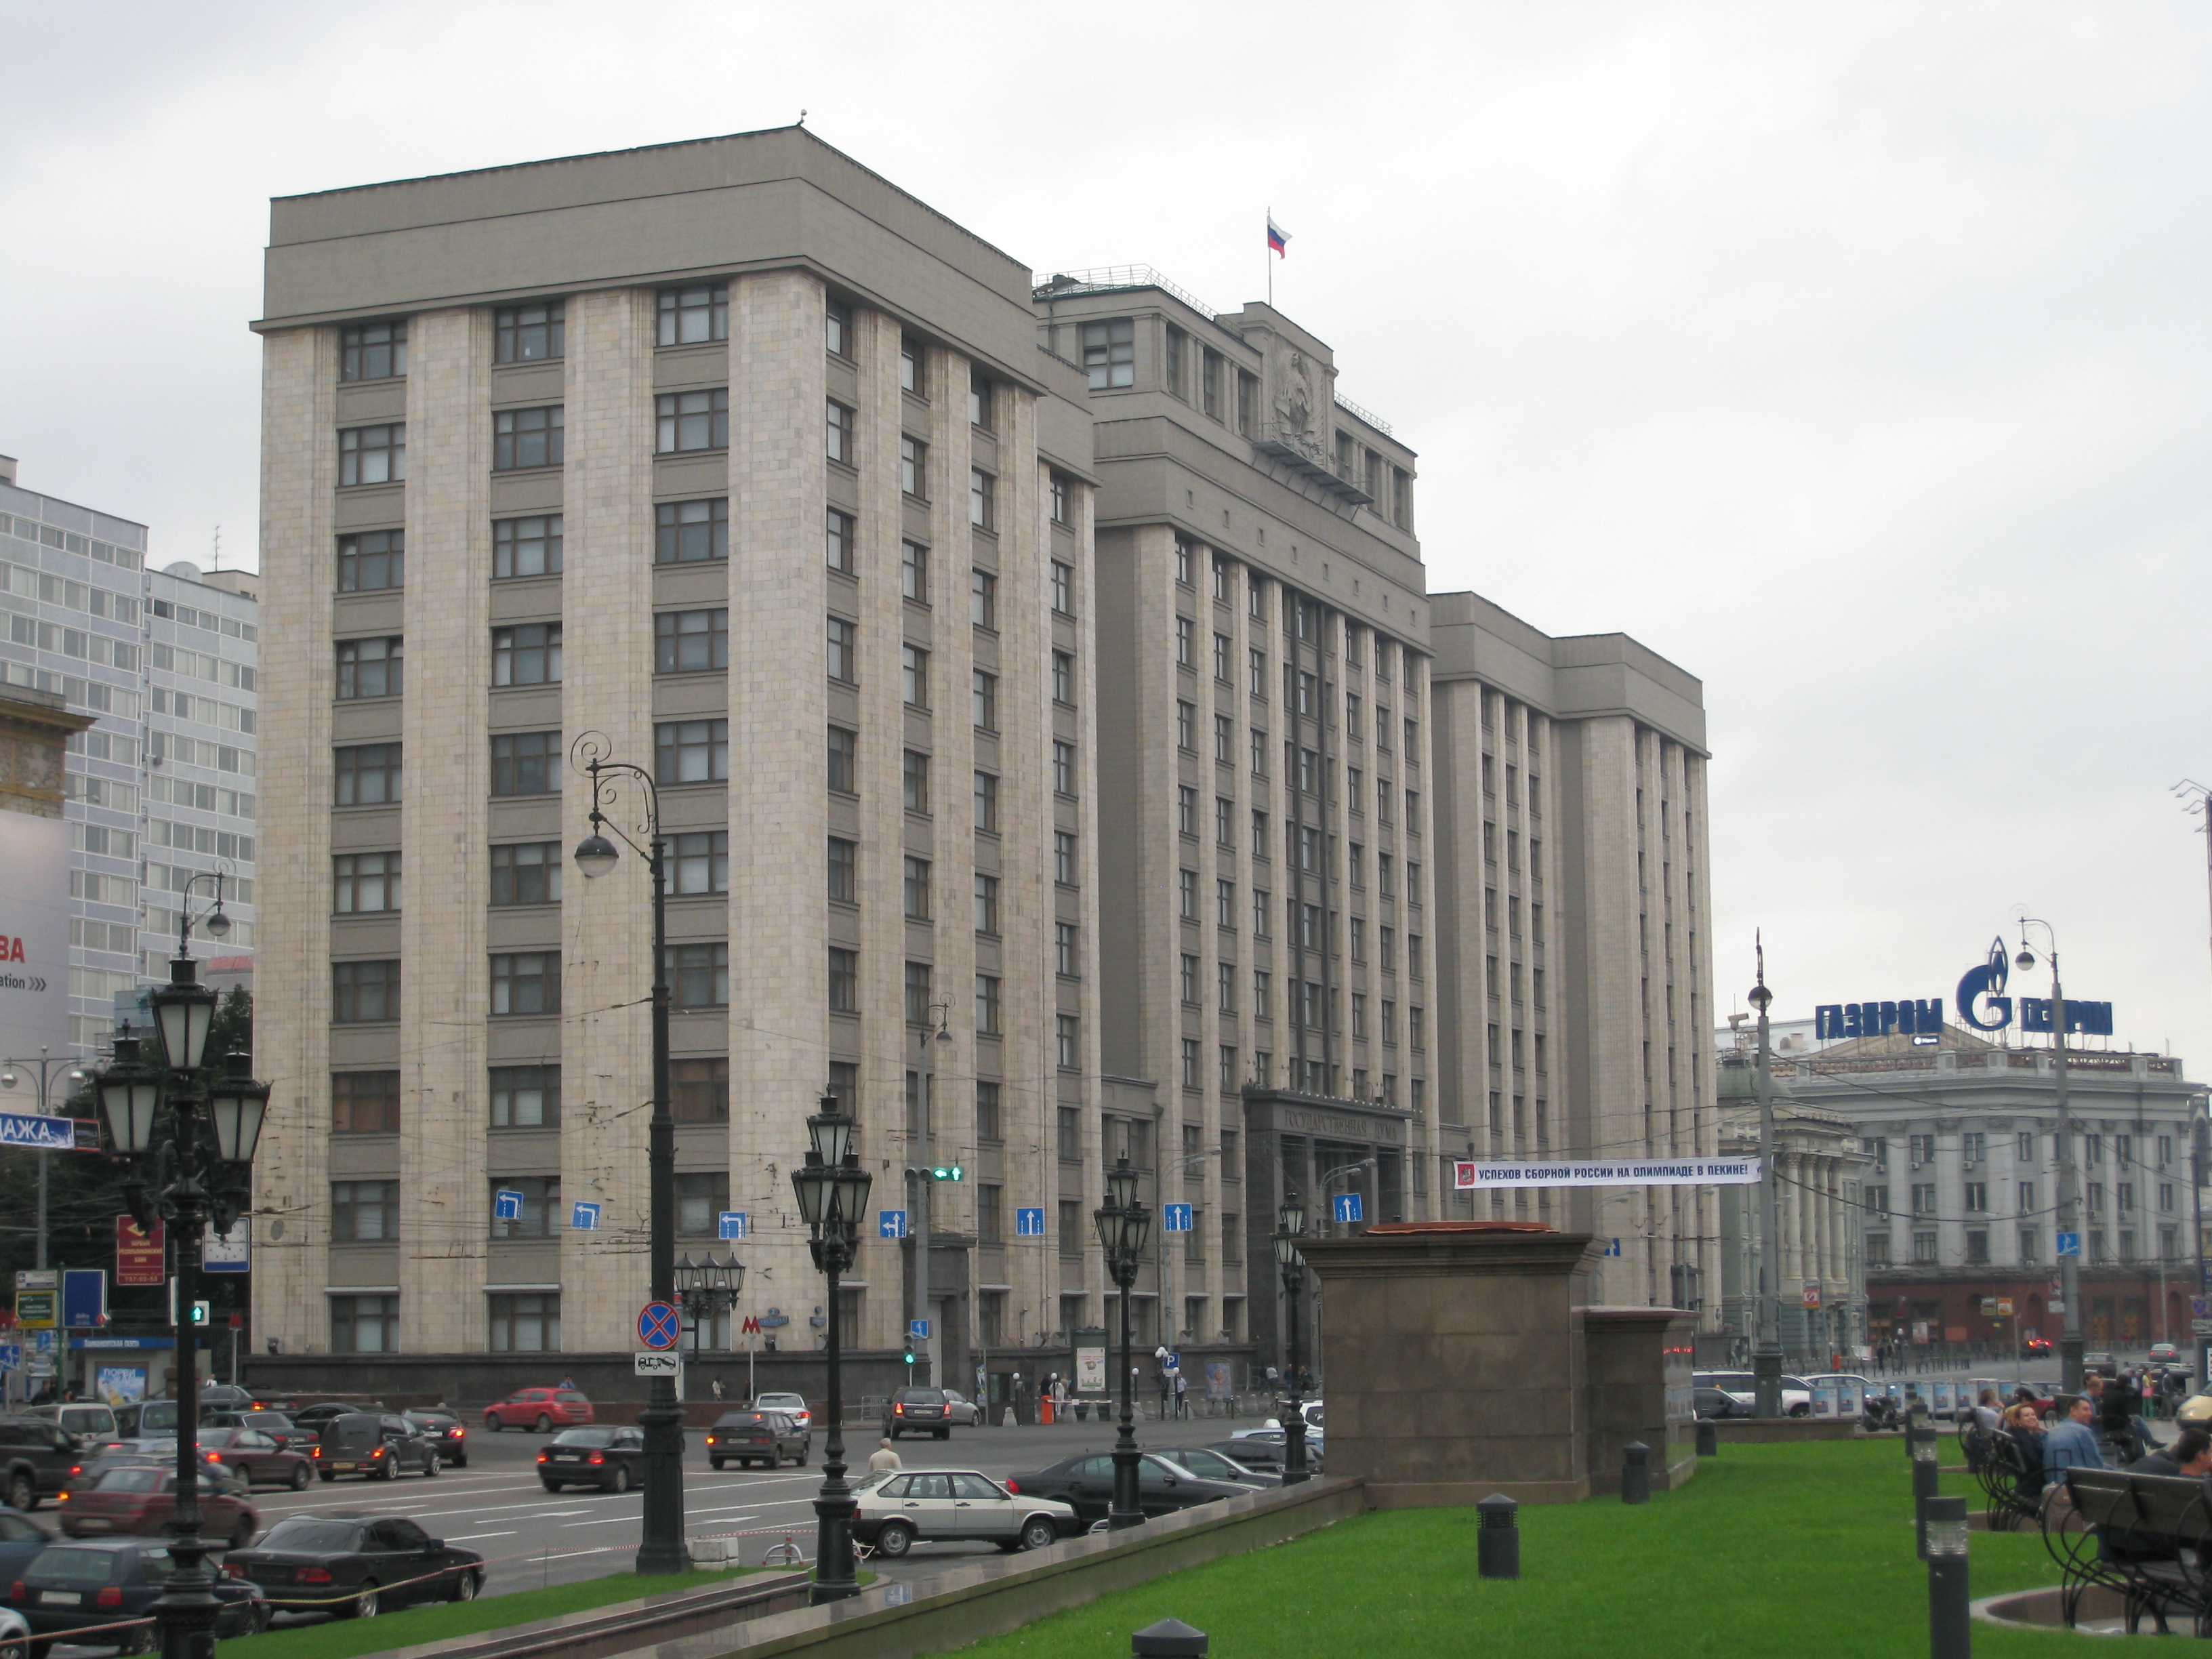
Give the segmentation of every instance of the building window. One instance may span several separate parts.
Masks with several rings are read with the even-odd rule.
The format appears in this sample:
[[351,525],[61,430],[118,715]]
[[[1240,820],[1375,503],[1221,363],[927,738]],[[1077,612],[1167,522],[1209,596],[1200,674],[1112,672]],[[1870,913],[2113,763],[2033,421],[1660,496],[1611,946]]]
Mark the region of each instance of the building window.
[[495,1015],[535,1015],[556,1013],[560,1011],[561,957],[558,951],[495,954],[491,958],[491,1012]]
[[498,308],[495,313],[495,362],[499,363],[523,362],[561,358],[565,356],[565,301],[557,300]]
[[1071,483],[1066,476],[1054,472],[1048,476],[1048,501],[1051,522],[1063,526],[1071,525]]
[[828,460],[850,466],[857,466],[857,416],[854,410],[834,400],[828,400],[825,404],[825,452]]
[[1865,1264],[1870,1267],[1885,1267],[1890,1265],[1891,1240],[1888,1232],[1883,1231],[1865,1234]]
[[674,1006],[681,1010],[727,1006],[729,1000],[729,948],[726,942],[684,944],[668,947],[668,974],[673,990]]
[[728,554],[728,507],[726,498],[711,498],[656,505],[656,562],[664,564],[727,559]]
[[337,587],[343,592],[396,589],[404,586],[404,532],[396,529],[339,537],[337,545]]
[[395,743],[339,748],[334,754],[334,805],[340,806],[389,805],[401,799],[401,745]]
[[1064,741],[1054,740],[1052,762],[1054,787],[1056,794],[1071,797],[1076,793],[1076,763],[1074,744]]
[[1182,836],[1195,838],[1198,829],[1198,793],[1194,786],[1177,785],[1177,816],[1178,833]]
[[1987,1265],[1990,1261],[1989,1236],[1985,1231],[1970,1230],[1965,1234],[1966,1260],[1968,1266]]
[[1201,386],[1201,406],[1205,414],[1218,421],[1224,420],[1222,380],[1226,364],[1221,355],[1209,349],[1203,349],[1200,362]]
[[1224,1015],[1234,1015],[1236,1009],[1237,966],[1232,962],[1218,962],[1217,965],[1217,988],[1218,1011]]
[[841,837],[827,837],[827,896],[833,902],[856,903],[857,843]]
[[672,1114],[678,1122],[726,1121],[729,1116],[729,1062],[726,1057],[677,1059],[672,1062]]
[[1070,653],[1055,650],[1051,654],[1051,683],[1053,701],[1062,705],[1072,705],[1073,702],[1073,657]]
[[930,964],[909,961],[905,963],[904,983],[905,1018],[910,1025],[931,1026],[936,1024],[932,1017],[932,971]]
[[558,793],[562,757],[560,735],[556,731],[495,735],[491,739],[492,793],[493,796],[518,796]]
[[727,449],[729,395],[726,387],[656,395],[657,453],[670,453]]
[[401,963],[396,959],[337,963],[332,965],[332,1021],[338,1024],[389,1022],[400,1017]]
[[493,684],[495,688],[557,683],[562,678],[561,623],[525,624],[494,629],[492,639]]
[[981,469],[971,468],[969,501],[971,526],[994,532],[996,528],[995,498],[995,477]]
[[902,333],[899,356],[899,379],[902,390],[922,397],[927,396],[925,367],[926,347],[912,337]]
[[348,382],[380,380],[404,376],[407,370],[407,323],[404,320],[345,327],[341,333],[341,380]]
[[1200,1090],[1203,1085],[1201,1045],[1200,1039],[1186,1037],[1181,1040],[1182,1086],[1187,1090]]
[[491,1127],[522,1128],[557,1126],[561,1120],[561,1067],[556,1064],[491,1067],[489,1073]]
[[902,789],[904,811],[923,816],[930,813],[930,757],[922,751],[904,750],[902,770]]
[[658,345],[665,347],[725,340],[728,336],[727,284],[722,282],[661,289],[658,297]]
[[559,514],[494,520],[494,578],[505,579],[560,574],[563,567],[564,515]]
[[831,791],[847,794],[856,794],[857,733],[847,728],[830,724],[827,728],[827,786]]
[[902,644],[902,686],[903,701],[909,707],[923,709],[929,708],[929,651],[911,644]]
[[331,1186],[332,1243],[380,1243],[398,1237],[398,1183],[396,1180],[334,1181]]
[[998,829],[998,778],[994,775],[979,771],[974,774],[974,830],[995,834]]
[[1079,1026],[1077,1016],[1059,1013],[1055,1018],[1056,1062],[1059,1069],[1073,1071],[1079,1067]]
[[1180,1000],[1187,1006],[1196,1006],[1199,1000],[1200,964],[1198,956],[1185,952],[1180,957]]
[[975,977],[975,1030],[978,1035],[998,1036],[1002,1032],[1001,981],[999,976],[978,974]]
[[826,660],[828,677],[830,680],[845,684],[857,684],[857,623],[831,614],[826,620]]
[[854,1013],[858,1012],[858,952],[853,950],[830,947],[828,953],[828,1000],[831,1012]]
[[1078,976],[1079,971],[1079,926],[1074,922],[1059,921],[1055,923],[1055,970],[1058,976],[1071,978]]
[[974,931],[981,935],[997,936],[1000,931],[999,877],[977,872],[974,878]]
[[[984,1248],[1004,1244],[1002,1208],[1004,1190],[999,1185],[980,1184],[976,1188],[977,1243]],[[994,1303],[1003,1304],[1005,1292],[993,1293],[984,1292],[979,1296],[979,1311],[984,1312],[988,1323]]]
[[561,1350],[561,1296],[559,1292],[494,1292],[488,1295],[489,1346],[490,1352],[556,1352]]
[[971,569],[970,596],[971,624],[975,627],[993,631],[996,630],[996,578],[992,573],[978,568]]
[[490,905],[496,907],[547,904],[560,902],[562,895],[561,845],[557,841],[495,845],[490,850]]
[[824,543],[825,562],[830,568],[848,574],[854,574],[856,522],[852,515],[830,508],[826,511]]
[[1218,763],[1229,764],[1233,763],[1233,720],[1229,714],[1218,714],[1213,716],[1214,745],[1214,759]]
[[902,435],[900,441],[900,480],[902,492],[921,500],[927,498],[927,444],[913,437]]
[[1107,390],[1133,386],[1134,342],[1133,319],[1123,319],[1084,324],[1081,329],[1082,365],[1087,374],[1089,390]]
[[1176,703],[1176,731],[1178,748],[1186,752],[1195,753],[1194,742],[1195,704],[1179,699]]
[[1190,667],[1194,665],[1194,623],[1191,617],[1179,616],[1175,619],[1176,633],[1176,660],[1179,666]]
[[404,690],[404,640],[400,635],[380,638],[338,641],[336,646],[337,673],[336,696],[340,701],[400,696]]
[[493,468],[495,471],[556,466],[564,464],[564,406],[554,405],[495,412],[495,442]]
[[[994,732],[997,732],[996,696],[998,679],[996,676],[979,669],[971,671],[971,714],[973,725],[980,731]],[[1060,775],[1056,763],[1055,779]],[[1060,748],[1065,746],[1055,744],[1055,756]]]
[[399,1340],[398,1298],[396,1295],[333,1296],[330,1298],[331,1350],[335,1353],[373,1353],[398,1352]]
[[1225,930],[1233,930],[1236,925],[1236,889],[1234,882],[1226,878],[1217,878],[1217,927]]
[[1937,1260],[1937,1235],[1931,1231],[1917,1231],[1912,1236],[1913,1261],[1919,1264],[1934,1264]]
[[1055,884],[1064,886],[1073,886],[1078,883],[1076,837],[1073,831],[1054,830],[1054,862]]
[[656,778],[663,785],[726,780],[728,774],[728,721],[726,718],[662,722],[656,725]]
[[1258,392],[1257,377],[1239,369],[1237,374],[1237,431],[1248,438],[1255,435],[1255,418]]
[[706,610],[656,613],[656,672],[663,674],[694,672],[727,669],[728,664],[728,614],[726,606]]
[[910,540],[902,542],[902,594],[904,599],[926,605],[929,602],[928,550],[924,545]]
[[1050,574],[1051,606],[1055,614],[1073,617],[1073,568],[1063,561],[1051,561]]
[[825,325],[824,341],[826,351],[840,356],[849,356],[848,343],[851,325],[851,307],[841,301],[831,300],[825,305]]
[[[560,1230],[561,1181],[558,1176],[491,1177],[492,1206],[491,1237],[495,1238],[532,1237],[538,1238],[556,1237]],[[519,1215],[502,1218],[498,1212],[498,1195],[501,1190],[515,1193],[520,1199]]]
[[1199,920],[1198,907],[1198,872],[1184,868],[1178,872],[1179,914],[1182,920],[1194,922]]
[[903,914],[907,920],[926,921],[931,920],[931,865],[929,860],[908,855],[904,859],[903,890]]
[[397,851],[337,855],[334,859],[334,913],[341,915],[395,911],[401,908],[401,854]]
[[680,1173],[676,1178],[677,1230],[679,1236],[711,1238],[717,1235],[720,1213],[729,1207],[729,1177],[726,1171]]
[[399,1127],[400,1099],[400,1073],[395,1070],[357,1073],[337,1073],[331,1075],[332,1113],[331,1129],[334,1133],[395,1133]]
[[969,411],[971,425],[987,432],[994,431],[994,384],[988,378],[971,368],[969,392]]

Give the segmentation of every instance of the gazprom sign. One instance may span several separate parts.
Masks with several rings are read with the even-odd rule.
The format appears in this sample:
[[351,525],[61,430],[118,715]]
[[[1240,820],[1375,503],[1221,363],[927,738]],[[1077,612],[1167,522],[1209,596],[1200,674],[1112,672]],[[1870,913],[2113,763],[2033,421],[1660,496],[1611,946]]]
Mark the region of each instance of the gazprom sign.
[[[1956,988],[1954,1004],[1959,1022],[1975,1030],[1996,1031],[2017,1024],[2027,1033],[2050,1034],[2055,1026],[2052,999],[2006,996],[2011,962],[2002,938],[1994,941],[1985,961],[1966,972]],[[1945,1001],[1939,998],[1907,998],[1816,1006],[1815,1037],[1825,1040],[1890,1035],[1940,1036],[1944,1021]],[[2112,1004],[2069,999],[2064,1007],[2069,1034],[2108,1036],[2113,1033]]]

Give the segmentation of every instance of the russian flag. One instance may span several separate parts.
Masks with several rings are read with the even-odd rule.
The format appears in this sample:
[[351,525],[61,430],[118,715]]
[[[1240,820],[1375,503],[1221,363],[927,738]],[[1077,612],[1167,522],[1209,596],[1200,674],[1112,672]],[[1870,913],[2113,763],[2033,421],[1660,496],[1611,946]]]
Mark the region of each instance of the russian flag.
[[1270,214],[1267,220],[1267,234],[1268,248],[1278,257],[1286,257],[1286,246],[1290,234],[1279,228]]

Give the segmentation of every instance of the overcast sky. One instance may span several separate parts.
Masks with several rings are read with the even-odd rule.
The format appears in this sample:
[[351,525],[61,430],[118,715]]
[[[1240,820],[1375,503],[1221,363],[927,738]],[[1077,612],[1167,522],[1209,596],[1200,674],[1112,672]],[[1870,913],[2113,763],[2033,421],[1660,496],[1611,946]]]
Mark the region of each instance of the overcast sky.
[[2212,782],[2212,633],[2208,633],[2208,61],[2212,13],[2155,4],[1302,4],[1088,7],[569,3],[9,3],[6,121],[0,137],[0,441],[29,487],[150,523],[156,557],[255,561],[259,269],[269,196],[775,125],[807,109],[809,128],[1039,270],[1148,262],[1223,310],[1264,293],[1266,209],[1293,234],[1276,301],[1336,349],[1343,389],[1421,453],[1420,526],[1434,590],[1472,586],[1553,634],[1626,630],[1704,679],[1710,720],[1719,1005],[1739,1007],[1762,926],[1779,1017],[1829,1000],[1946,994],[2021,905],[2057,927],[2072,994],[2114,1001],[2121,1033],[2212,1073],[2205,846],[2166,790],[2185,775]]

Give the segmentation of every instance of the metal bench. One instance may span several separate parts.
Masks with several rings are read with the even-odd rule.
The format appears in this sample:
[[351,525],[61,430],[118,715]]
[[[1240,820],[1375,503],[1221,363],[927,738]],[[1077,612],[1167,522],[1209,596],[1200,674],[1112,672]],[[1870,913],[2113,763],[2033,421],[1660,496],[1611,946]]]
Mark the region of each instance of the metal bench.
[[2076,1625],[2082,1596],[2093,1585],[2106,1588],[2121,1597],[2127,1631],[2134,1634],[2147,1613],[2165,1634],[2168,1614],[2186,1613],[2199,1636],[2212,1631],[2212,1582],[2206,1574],[2203,1556],[2212,1545],[2212,1514],[2203,1484],[2196,1479],[2134,1474],[2123,1471],[2071,1468],[2046,1496],[2042,1512],[2042,1533],[2046,1547],[2062,1571],[2062,1614],[2069,1627]]
[[2038,1517],[2043,1484],[2039,1469],[2032,1473],[2024,1465],[2017,1442],[2006,1431],[1993,1432],[1978,1428],[1963,1436],[1968,1468],[1984,1494],[1986,1525],[1990,1531],[2011,1531]]

